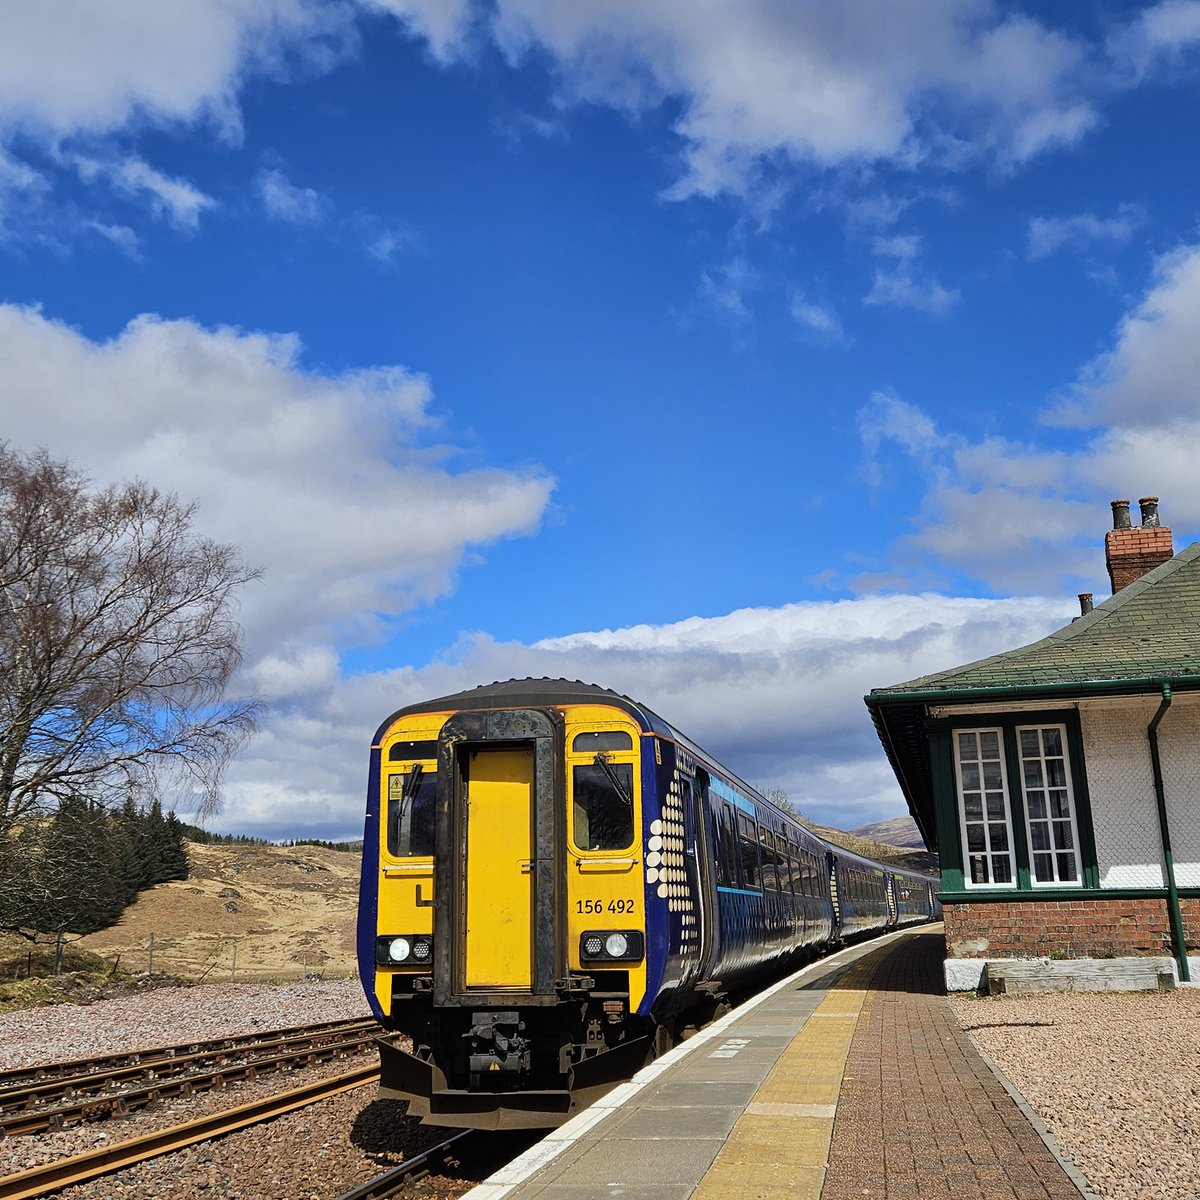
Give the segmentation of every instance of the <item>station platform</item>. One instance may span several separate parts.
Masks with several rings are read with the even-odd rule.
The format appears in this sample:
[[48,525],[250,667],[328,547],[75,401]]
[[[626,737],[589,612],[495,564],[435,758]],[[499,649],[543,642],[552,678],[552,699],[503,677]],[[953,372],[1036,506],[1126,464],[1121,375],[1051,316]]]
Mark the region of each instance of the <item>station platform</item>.
[[1089,1196],[1076,1172],[1059,1160],[1036,1123],[978,1053],[951,1013],[943,987],[944,939],[940,924],[900,931],[814,963],[760,994],[665,1055],[471,1191],[464,1200],[688,1200],[1075,1200]]

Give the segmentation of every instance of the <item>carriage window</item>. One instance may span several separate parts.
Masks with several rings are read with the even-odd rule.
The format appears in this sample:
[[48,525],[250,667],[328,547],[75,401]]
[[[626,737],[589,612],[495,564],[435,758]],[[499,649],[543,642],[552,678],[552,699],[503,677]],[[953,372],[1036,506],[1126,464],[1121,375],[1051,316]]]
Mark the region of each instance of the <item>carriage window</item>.
[[583,850],[602,850],[625,849],[633,842],[633,764],[609,763],[597,757],[597,762],[577,765],[573,768],[573,835],[576,846]]
[[617,730],[585,732],[575,735],[572,744],[573,752],[584,753],[603,751],[628,751],[633,749],[633,740],[628,732]]
[[738,887],[737,868],[737,858],[734,835],[734,820],[731,808],[728,804],[721,804],[716,812],[718,849],[717,856],[717,886]]
[[749,888],[760,888],[761,869],[760,860],[760,849],[755,822],[739,812],[737,819],[742,879],[743,886]]
[[430,856],[434,854],[434,824],[436,800],[436,773],[417,766],[407,773],[396,773],[388,776],[387,850],[394,857],[409,857]]

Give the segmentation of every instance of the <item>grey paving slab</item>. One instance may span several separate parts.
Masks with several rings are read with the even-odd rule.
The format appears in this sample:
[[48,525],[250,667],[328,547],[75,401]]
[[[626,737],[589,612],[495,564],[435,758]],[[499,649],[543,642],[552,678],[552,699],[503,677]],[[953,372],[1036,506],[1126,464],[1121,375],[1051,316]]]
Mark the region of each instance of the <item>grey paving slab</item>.
[[673,1079],[660,1085],[653,1093],[653,1100],[659,1104],[683,1103],[695,1108],[710,1106],[720,1108],[730,1105],[745,1107],[751,1101],[761,1085],[761,1081],[753,1078],[737,1081],[723,1081],[719,1089],[698,1086],[695,1080]]
[[709,1139],[725,1140],[737,1119],[744,1110],[746,1104],[729,1102],[727,1098],[723,1105],[693,1105],[686,1102],[641,1105],[629,1112],[611,1131],[611,1137],[622,1139],[674,1140]]
[[617,1184],[642,1188],[676,1186],[690,1183],[693,1188],[707,1171],[723,1144],[723,1139],[689,1139],[669,1141],[606,1137],[603,1142],[593,1146],[571,1165],[570,1183],[574,1186],[606,1186]]

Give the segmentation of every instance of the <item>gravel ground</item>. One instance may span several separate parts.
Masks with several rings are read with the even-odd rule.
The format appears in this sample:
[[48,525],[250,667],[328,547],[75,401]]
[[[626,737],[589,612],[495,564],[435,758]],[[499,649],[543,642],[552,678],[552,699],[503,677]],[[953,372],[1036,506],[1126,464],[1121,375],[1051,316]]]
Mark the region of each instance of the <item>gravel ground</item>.
[[[1158,993],[1068,993],[988,998],[954,997],[950,1002],[959,1019],[1047,1125],[1062,1152],[1072,1158],[1096,1194],[1108,1200],[1198,1200],[1200,1186],[1200,989]],[[381,1172],[444,1135],[409,1122],[398,1103],[375,1100],[368,1086],[219,1141],[210,1142],[64,1193],[64,1200],[308,1200],[324,1200]],[[170,989],[88,1005],[33,1009],[0,1016],[0,1068],[180,1042],[364,1015],[367,1011],[357,982],[345,981],[284,985],[214,985]],[[0,1174],[132,1137],[354,1066],[351,1059],[257,1081],[69,1131],[0,1142]],[[471,1187],[471,1179],[425,1180],[423,1196],[454,1197]]]
[[[150,1161],[119,1175],[108,1176],[62,1193],[65,1200],[305,1200],[309,1196],[324,1200],[369,1179],[446,1136],[448,1131],[420,1126],[406,1117],[402,1103],[374,1100],[374,1087],[369,1085],[253,1128]],[[369,1014],[357,981],[284,985],[209,985],[186,988],[162,988],[146,994],[81,1006],[58,1006],[25,1010],[0,1016],[0,1069],[124,1050],[160,1046]],[[67,1130],[0,1141],[0,1176],[115,1143],[354,1068],[364,1060],[358,1056],[274,1075],[185,1099],[168,1100],[148,1109]],[[424,1181],[423,1196],[457,1197],[476,1180],[435,1178]]]
[[1064,1155],[1072,1158],[1094,1192],[1107,1200],[1196,1200],[1200,1195],[1200,990],[1183,989],[1159,993],[1063,993],[985,998],[953,997],[951,1003],[962,1024],[1043,1120]]

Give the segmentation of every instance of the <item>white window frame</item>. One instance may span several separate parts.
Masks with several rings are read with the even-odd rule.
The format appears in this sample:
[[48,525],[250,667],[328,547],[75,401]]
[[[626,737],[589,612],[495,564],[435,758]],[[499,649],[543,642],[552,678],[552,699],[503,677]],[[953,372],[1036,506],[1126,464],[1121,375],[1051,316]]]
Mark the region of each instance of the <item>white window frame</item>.
[[[1014,729],[1017,757],[1021,767],[1021,794],[1029,861],[1029,888],[1077,888],[1083,886],[1083,867],[1081,854],[1075,791],[1071,769],[1068,732],[1065,724],[1040,723],[1018,726]],[[1049,730],[1059,731],[1065,778],[1065,787],[1072,845],[1069,851],[1054,848],[1054,818],[1050,814],[1049,794],[1051,789],[1046,764],[1047,758],[1044,748],[1044,733]],[[1025,765],[1028,760],[1041,763],[1042,786],[1039,790],[1045,793],[1046,817],[1036,819],[1037,823],[1045,825],[1050,838],[1051,850],[1035,850],[1033,832],[1034,819],[1031,814],[1029,791],[1025,778]],[[1039,754],[1036,760],[1026,758],[1023,750],[1021,732],[1034,732],[1038,734]],[[1035,855],[1050,855],[1054,878],[1040,881],[1036,876]],[[1075,879],[1059,879],[1058,855],[1067,853],[1074,857]]]
[[[1016,890],[1019,884],[1012,819],[1011,789],[1008,782],[1004,730],[1000,727],[980,727],[976,728],[955,728],[952,733],[956,796],[963,861],[963,881],[965,889]],[[982,820],[971,823],[983,825],[989,878],[989,882],[977,882],[972,879],[971,859],[980,852],[972,852],[968,845],[968,822],[966,814],[966,791],[963,785],[963,764],[960,740],[961,735],[975,735],[977,747],[983,734],[994,734],[997,740],[1004,812],[1004,819],[1008,848],[1006,852],[990,849],[990,825],[999,823],[988,819],[986,793],[989,789],[985,789],[982,770],[983,758],[977,759],[980,769],[980,787],[970,791],[978,793],[981,804]],[[995,881],[994,861],[1007,854],[1010,877],[1007,881]]]

